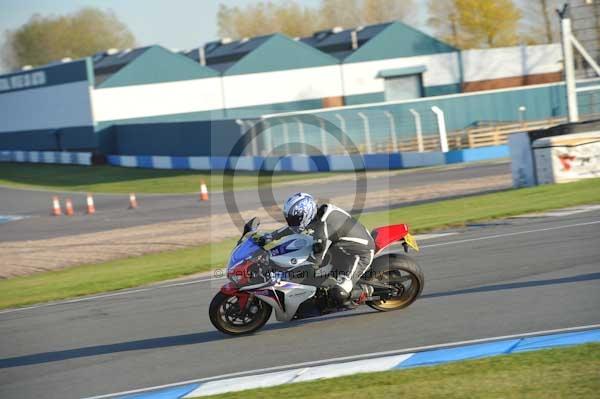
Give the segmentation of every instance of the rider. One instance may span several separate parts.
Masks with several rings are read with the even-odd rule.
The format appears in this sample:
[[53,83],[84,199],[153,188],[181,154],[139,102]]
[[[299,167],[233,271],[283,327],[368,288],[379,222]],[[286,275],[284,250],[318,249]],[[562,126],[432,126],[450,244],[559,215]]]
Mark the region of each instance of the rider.
[[[331,204],[324,204],[318,207],[313,197],[306,193],[296,193],[288,198],[284,205],[283,213],[289,227],[295,233],[303,232],[312,236],[314,240],[313,250],[311,258],[315,268],[321,267],[326,259],[331,259],[332,268],[328,277],[322,285],[330,287],[328,291],[331,297],[337,305],[350,307],[362,297],[371,295],[372,288],[365,286],[355,288],[356,283],[372,263],[374,255],[374,241],[367,229],[347,212]],[[279,233],[284,236],[282,229],[275,233]]]

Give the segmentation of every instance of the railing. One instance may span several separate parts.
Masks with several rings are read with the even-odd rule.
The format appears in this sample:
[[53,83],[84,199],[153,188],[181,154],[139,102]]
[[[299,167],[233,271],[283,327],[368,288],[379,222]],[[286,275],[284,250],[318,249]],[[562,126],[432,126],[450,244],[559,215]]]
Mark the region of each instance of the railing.
[[[322,154],[369,153],[383,153],[455,150],[507,144],[510,133],[529,131],[548,128],[565,122],[566,118],[555,118],[533,121],[486,121],[485,124],[446,132],[443,116],[427,111],[418,112],[411,109],[409,115],[396,115],[388,111],[342,115],[337,113],[329,117],[327,123],[334,123],[344,134],[340,141],[326,132],[324,119],[303,115],[304,119],[295,116],[267,119],[262,122],[268,127],[264,134],[247,147],[246,153],[254,155],[265,155],[269,154],[282,155],[289,153],[291,147],[285,143],[293,142],[300,143],[301,153],[313,155]],[[253,137],[257,136],[252,127],[253,123],[248,121],[239,121],[242,133],[249,126]],[[348,146],[344,144],[351,141],[354,145]]]
[[467,144],[469,148],[476,148],[486,146],[501,145],[507,143],[509,134],[517,132],[523,132],[548,128],[566,122],[566,118],[555,118],[553,119],[527,122],[499,124],[491,127],[476,128],[466,129]]
[[[508,135],[512,133],[529,131],[548,128],[565,122],[567,118],[553,118],[553,119],[515,123],[499,123],[489,126],[473,128],[469,128],[459,131],[449,132],[447,136],[449,149],[454,150],[507,144],[508,139]],[[423,143],[424,151],[440,151],[440,146],[439,137],[434,135],[428,135],[423,138]],[[408,139],[398,140],[398,148],[402,152],[418,151],[418,142],[416,138]],[[385,145],[380,145],[376,147],[377,152],[391,152],[393,149],[392,143],[390,142]]]

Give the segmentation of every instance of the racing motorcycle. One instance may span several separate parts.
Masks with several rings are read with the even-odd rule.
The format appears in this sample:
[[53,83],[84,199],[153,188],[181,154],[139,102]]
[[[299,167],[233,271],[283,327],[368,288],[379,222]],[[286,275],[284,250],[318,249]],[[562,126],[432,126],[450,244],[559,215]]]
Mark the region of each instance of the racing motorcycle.
[[[274,309],[277,321],[288,321],[319,316],[349,309],[339,307],[329,299],[327,286],[319,286],[319,279],[331,270],[330,260],[315,270],[309,259],[313,249],[313,240],[310,235],[302,233],[289,235],[265,245],[259,245],[262,234],[257,231],[261,221],[254,217],[244,227],[243,234],[231,254],[226,271],[229,280],[214,297],[209,308],[210,320],[217,329],[229,335],[251,334],[266,325]],[[411,249],[419,251],[418,244],[404,223],[374,229],[371,233],[375,243],[375,254],[373,262],[355,286],[369,286],[370,296],[362,295],[354,302],[355,307],[364,304],[382,312],[405,308],[415,301],[422,291],[424,284],[423,274],[416,262],[404,253]],[[403,251],[389,251],[392,243],[402,243]]]

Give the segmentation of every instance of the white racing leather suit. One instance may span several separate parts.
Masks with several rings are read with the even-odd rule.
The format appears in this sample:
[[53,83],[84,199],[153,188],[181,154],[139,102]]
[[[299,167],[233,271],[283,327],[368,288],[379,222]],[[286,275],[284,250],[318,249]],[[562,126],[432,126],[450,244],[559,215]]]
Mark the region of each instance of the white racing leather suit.
[[[312,261],[316,270],[314,276],[305,281],[305,283],[321,281],[320,285],[329,287],[333,299],[341,305],[349,300],[350,295],[356,283],[369,267],[373,261],[375,245],[372,237],[364,226],[345,211],[331,204],[324,204],[319,207],[316,216],[307,226],[304,233],[312,236],[314,240],[313,252],[308,261]],[[271,239],[278,239],[290,233],[289,228],[285,227],[271,234]]]
[[315,242],[313,249],[314,264],[319,267],[330,254],[332,268],[328,275],[336,279],[341,276],[346,276],[354,285],[373,262],[375,244],[372,237],[365,227],[345,211],[331,204],[325,204],[319,207],[316,217],[307,227],[307,232],[312,235]]

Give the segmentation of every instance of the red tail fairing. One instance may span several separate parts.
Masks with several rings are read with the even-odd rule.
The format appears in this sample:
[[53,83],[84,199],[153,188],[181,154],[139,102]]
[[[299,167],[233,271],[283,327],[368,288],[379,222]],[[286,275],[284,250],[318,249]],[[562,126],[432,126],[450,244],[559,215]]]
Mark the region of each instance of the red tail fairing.
[[371,234],[375,242],[376,252],[378,252],[391,244],[404,238],[408,233],[408,226],[405,224],[396,224],[398,225],[393,225],[382,227],[377,228],[372,231]]

